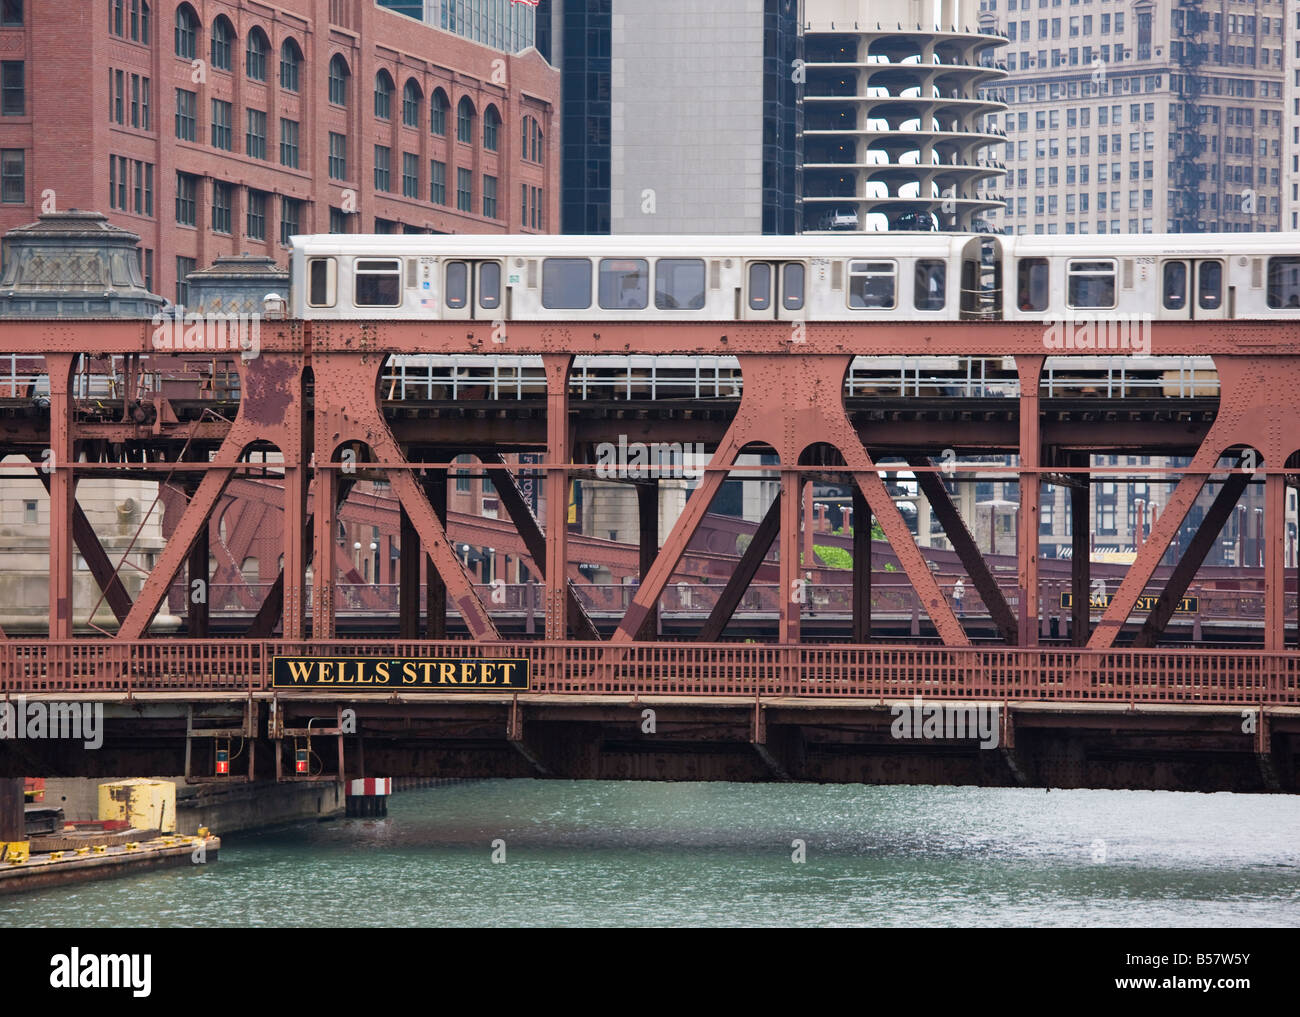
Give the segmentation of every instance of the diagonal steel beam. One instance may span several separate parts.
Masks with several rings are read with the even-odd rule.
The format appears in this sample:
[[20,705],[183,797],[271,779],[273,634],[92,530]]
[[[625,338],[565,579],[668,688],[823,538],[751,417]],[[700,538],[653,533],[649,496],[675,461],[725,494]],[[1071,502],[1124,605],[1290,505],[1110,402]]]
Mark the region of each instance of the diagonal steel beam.
[[1168,548],[1176,531],[1182,524],[1220,457],[1217,445],[1217,436],[1213,428],[1168,499],[1162,512],[1126,573],[1110,604],[1097,624],[1088,643],[1088,649],[1107,649],[1113,646],[1136,602]]
[[700,642],[713,642],[718,641],[765,558],[780,529],[781,517],[781,495],[779,491],[753,535],[750,542],[696,638]]
[[933,461],[927,456],[908,456],[909,464],[919,469],[915,474],[919,485],[976,589],[1003,639],[1012,646],[1018,642],[1018,622],[988,565],[938,474],[928,471],[933,468]]
[[[259,609],[244,634],[246,638],[270,638],[282,617],[284,602],[285,572],[282,566]],[[341,478],[337,486],[336,509],[344,503],[355,481],[349,478]],[[308,514],[305,523],[304,546],[309,549],[314,547],[314,535],[315,519],[314,514]]]
[[705,471],[705,475],[696,489],[691,493],[683,510],[618,627],[611,638],[611,643],[630,642],[640,630],[652,607],[658,600],[724,481],[739,452],[736,435],[740,429],[734,420]]
[[[538,522],[518,485],[517,479],[500,452],[485,450],[477,453],[496,489],[501,501],[524,543],[541,579],[545,581],[546,555],[546,540]],[[599,641],[599,632],[575,592],[572,580],[568,580],[567,587],[568,626],[575,638]]]
[[[92,575],[119,624],[125,619],[132,605],[131,598],[103,547],[95,530],[82,508],[74,499],[73,506],[73,533],[74,541]],[[50,476],[39,469],[36,474],[48,494],[50,490]]]
[[1217,540],[1218,536],[1251,479],[1249,473],[1230,474],[1168,579],[1160,596],[1133,642],[1134,647],[1154,647],[1199,568]]

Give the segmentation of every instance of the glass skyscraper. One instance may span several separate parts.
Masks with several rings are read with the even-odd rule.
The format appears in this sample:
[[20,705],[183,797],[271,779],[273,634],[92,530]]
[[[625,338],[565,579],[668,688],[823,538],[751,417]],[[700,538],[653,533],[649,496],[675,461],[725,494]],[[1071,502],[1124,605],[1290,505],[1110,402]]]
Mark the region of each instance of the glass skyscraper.
[[511,53],[518,52],[535,44],[537,9],[533,5],[505,0],[377,0],[378,5],[499,50]]

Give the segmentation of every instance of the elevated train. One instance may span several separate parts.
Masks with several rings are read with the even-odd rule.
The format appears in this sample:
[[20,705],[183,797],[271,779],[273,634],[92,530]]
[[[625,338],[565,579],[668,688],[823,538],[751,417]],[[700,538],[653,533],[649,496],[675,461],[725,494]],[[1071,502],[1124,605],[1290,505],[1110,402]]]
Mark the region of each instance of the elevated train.
[[727,236],[319,235],[292,237],[290,314],[301,319],[580,320],[712,321],[725,320],[858,321],[1058,320],[1078,316],[1168,320],[1300,318],[1300,235],[1280,233],[1047,236],[927,233],[894,233],[831,237]]

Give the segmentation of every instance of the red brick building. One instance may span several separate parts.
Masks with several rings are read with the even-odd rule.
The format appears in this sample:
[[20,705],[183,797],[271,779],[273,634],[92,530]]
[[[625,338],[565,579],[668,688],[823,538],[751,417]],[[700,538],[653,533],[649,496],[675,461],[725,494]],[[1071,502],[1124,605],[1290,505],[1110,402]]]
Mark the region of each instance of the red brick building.
[[29,222],[52,208],[96,209],[141,236],[146,281],[153,291],[176,300],[178,277],[223,255],[246,252],[270,255],[284,265],[289,234],[331,232],[550,232],[558,222],[558,112],[560,75],[534,50],[511,56],[360,0],[94,0],[65,4],[0,0],[0,231]]

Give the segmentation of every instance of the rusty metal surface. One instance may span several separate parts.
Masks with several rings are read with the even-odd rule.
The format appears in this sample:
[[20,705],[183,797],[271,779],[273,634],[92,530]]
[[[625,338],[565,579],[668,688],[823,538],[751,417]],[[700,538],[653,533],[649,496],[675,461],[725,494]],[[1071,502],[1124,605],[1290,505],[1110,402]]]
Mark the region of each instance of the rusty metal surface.
[[[459,656],[510,651],[534,659],[540,687],[551,692],[842,697],[915,694],[1073,701],[1296,704],[1296,654],[1287,652],[1286,469],[1300,447],[1300,325],[1288,322],[1154,323],[1151,342],[1161,354],[1214,355],[1222,394],[1209,428],[1204,407],[1161,421],[1158,442],[1198,448],[1084,648],[1037,648],[1055,588],[1038,560],[1038,490],[1044,479],[1106,473],[1076,455],[1141,443],[1093,420],[1054,424],[1039,392],[1045,357],[1042,323],[808,324],[794,343],[787,323],[512,323],[504,344],[477,322],[264,322],[261,356],[213,369],[214,407],[196,415],[146,387],[151,332],[142,322],[7,322],[0,352],[42,355],[49,382],[49,420],[24,408],[2,444],[6,455],[51,450],[49,640],[0,639],[0,689],[15,691],[262,689],[276,647],[338,655],[357,647],[389,654],[398,646]],[[453,418],[389,419],[378,385],[387,352],[543,354],[546,432],[533,425],[532,449],[544,442],[545,526],[514,505],[512,547],[525,550],[544,579],[545,639],[503,642],[482,593],[450,545],[444,504],[446,449],[464,445]],[[707,469],[661,548],[656,535],[621,553],[623,573],[642,579],[629,604],[577,581],[571,552],[593,556],[607,543],[568,532],[570,483],[593,469],[582,457],[599,430],[575,411],[568,381],[576,353],[736,355],[743,381],[738,404],[704,414],[701,433],[717,444]],[[882,478],[884,450],[1017,450],[1023,517],[1016,557],[1016,647],[973,646]],[[1222,455],[1254,454],[1253,476],[1266,486],[1260,588],[1240,594],[1257,600],[1263,649],[1118,649],[1115,645],[1205,482],[1223,476]],[[861,528],[878,519],[907,588],[901,602],[929,616],[943,646],[817,644],[804,633],[813,608],[800,595],[813,533],[800,496],[813,473],[852,484]],[[146,639],[150,623],[187,561],[199,579],[206,570],[202,543],[228,487],[255,473],[249,449],[280,453],[284,569],[244,640]],[[335,540],[341,499],[357,467],[388,483],[429,560],[425,635],[442,635],[444,595],[465,622],[471,641],[411,642],[418,629],[418,585],[409,573],[403,580],[403,640],[370,644],[335,638],[339,588],[363,585]],[[106,577],[75,500],[76,479],[113,476],[177,480],[194,492],[134,604],[109,580],[120,628],[112,639],[72,639],[74,544],[84,546],[101,587]],[[653,641],[655,613],[673,604],[667,585],[686,561],[718,564],[722,556],[690,546],[739,456],[756,448],[775,452],[783,496],[765,524],[779,553],[774,569],[757,550],[747,555],[734,583],[708,590],[705,642]],[[844,381],[854,354],[1013,356],[1021,386],[992,423],[955,413],[912,424],[906,413],[848,410]],[[116,354],[123,373],[120,404],[101,414],[73,385],[79,363],[96,353]],[[775,613],[776,641],[755,644],[713,643],[743,593]],[[858,644],[871,637],[871,575],[860,568],[842,597]],[[571,629],[597,634],[585,610],[623,611],[611,642],[567,643]],[[637,408],[602,425],[645,437],[654,433]],[[524,433],[510,432],[495,452],[485,447],[479,430],[474,443],[499,470]],[[760,566],[780,574],[776,591],[745,590]],[[1012,641],[1007,610],[987,588],[1003,639]],[[1197,573],[1190,560],[1167,585],[1168,600]],[[464,523],[485,542],[509,523]],[[1087,588],[1087,561],[1073,567],[1076,605]],[[372,589],[358,596],[364,608],[387,610],[384,594]],[[238,549],[218,547],[218,564],[238,567]],[[652,502],[641,496],[638,516],[647,534]],[[268,639],[280,611],[282,602],[284,640]],[[512,416],[507,404],[467,412]],[[871,543],[844,537],[859,557]],[[408,573],[421,558],[413,552],[401,556]],[[306,573],[314,550],[317,565],[309,592]],[[1089,613],[1074,609],[1077,634]]]

